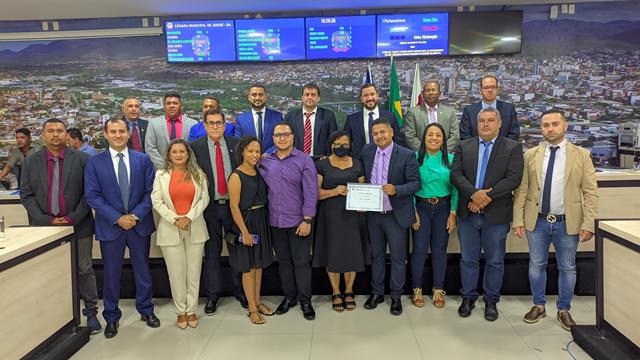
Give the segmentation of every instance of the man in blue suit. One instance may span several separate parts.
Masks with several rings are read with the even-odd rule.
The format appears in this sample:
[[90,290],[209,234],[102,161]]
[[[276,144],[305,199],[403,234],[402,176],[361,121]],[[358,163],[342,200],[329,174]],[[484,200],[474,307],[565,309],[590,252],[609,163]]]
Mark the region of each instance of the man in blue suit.
[[269,153],[275,149],[273,138],[273,130],[276,123],[284,121],[281,113],[267,108],[266,105],[268,98],[267,91],[264,85],[260,84],[254,84],[249,88],[248,100],[251,105],[252,109],[240,114],[236,119],[236,125],[234,131],[234,137],[241,137],[247,135],[256,136],[262,143],[265,153]]
[[[207,136],[207,132],[204,123],[207,111],[210,109],[215,109],[222,114],[222,109],[219,101],[216,97],[212,96],[207,96],[203,99],[202,106],[203,120],[197,124],[192,126],[189,132],[188,142],[192,142],[196,140]],[[225,122],[224,136],[233,136],[234,130],[234,124],[229,122]]]
[[499,111],[502,121],[502,125],[500,129],[499,135],[518,141],[520,136],[520,129],[516,111],[513,104],[497,100],[499,90],[498,79],[492,75],[486,75],[481,79],[480,84],[482,99],[480,102],[466,106],[463,111],[459,127],[460,131],[460,140],[466,140],[478,136],[477,127],[477,120],[479,112],[483,109],[491,107]]
[[373,121],[371,128],[375,144],[369,144],[364,147],[360,156],[365,172],[365,182],[373,184],[382,185],[383,197],[383,212],[367,212],[367,222],[372,254],[371,278],[372,294],[364,305],[365,309],[375,309],[379,303],[384,302],[385,266],[387,243],[389,247],[391,260],[390,288],[391,292],[391,314],[396,316],[402,313],[401,297],[404,289],[408,243],[408,229],[416,220],[415,209],[413,201],[413,194],[419,190],[421,186],[418,163],[414,152],[393,142],[394,129],[387,119],[381,118]]
[[392,112],[379,109],[378,104],[378,94],[376,86],[370,83],[362,85],[360,92],[360,99],[363,106],[363,110],[352,114],[347,117],[344,127],[344,131],[351,137],[351,157],[358,158],[362,149],[367,144],[374,143],[371,129],[373,121],[379,118],[385,118],[390,122],[393,129],[393,142],[401,146],[405,146],[404,132],[399,127],[397,119]]
[[294,134],[294,146],[299,150],[311,156],[320,157],[326,155],[330,155],[330,148],[327,142],[332,133],[337,132],[337,126],[334,113],[330,110],[318,107],[320,100],[320,88],[315,83],[310,83],[303,86],[302,97],[302,107],[294,110],[289,111],[285,117],[285,121],[292,125]]
[[160,322],[153,312],[152,295],[152,282],[148,260],[150,236],[155,230],[150,195],[152,190],[155,173],[154,165],[146,154],[128,149],[127,145],[130,135],[128,124],[121,118],[113,118],[106,121],[104,126],[105,136],[110,144],[108,150],[89,158],[85,168],[84,184],[86,201],[95,211],[95,221],[96,239],[100,242],[100,246],[104,269],[104,287],[103,291],[104,307],[103,316],[107,323],[104,334],[106,338],[114,337],[118,330],[118,322],[122,313],[118,307],[121,273],[124,257],[125,247],[129,248],[136,284],[136,308],[141,315],[141,319],[150,327],[155,328],[160,326]]

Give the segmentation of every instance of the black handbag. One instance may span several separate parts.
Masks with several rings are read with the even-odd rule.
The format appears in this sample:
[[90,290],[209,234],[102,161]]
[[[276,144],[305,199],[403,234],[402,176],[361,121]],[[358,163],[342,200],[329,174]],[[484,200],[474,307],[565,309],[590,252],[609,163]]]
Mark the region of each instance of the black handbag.
[[[229,245],[235,245],[238,241],[239,235],[240,237],[239,231],[237,232],[232,230],[228,230],[230,231],[225,232],[223,238],[225,242]],[[251,204],[253,204],[254,203],[258,193],[259,189],[259,185],[258,185],[252,201]],[[243,220],[244,220],[246,226],[247,219],[246,215]],[[235,224],[235,222],[233,227],[237,229],[238,228]],[[246,211],[249,209],[244,209],[246,210],[240,210],[242,211]]]

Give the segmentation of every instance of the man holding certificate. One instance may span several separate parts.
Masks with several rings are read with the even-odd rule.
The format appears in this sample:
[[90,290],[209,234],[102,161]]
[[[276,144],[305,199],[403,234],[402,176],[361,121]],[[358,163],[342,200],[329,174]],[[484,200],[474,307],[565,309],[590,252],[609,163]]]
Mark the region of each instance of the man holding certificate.
[[[415,209],[412,197],[421,187],[418,164],[414,153],[410,150],[393,143],[394,131],[389,121],[385,118],[380,118],[372,122],[372,132],[374,144],[369,144],[364,147],[360,156],[365,170],[365,181],[373,185],[378,185],[382,195],[382,211],[368,211],[367,216],[368,230],[371,243],[372,261],[372,294],[365,303],[365,309],[375,309],[379,303],[384,302],[384,290],[386,247],[388,243],[391,259],[391,275],[390,279],[391,299],[391,314],[399,316],[402,312],[401,297],[404,287],[406,268],[406,258],[408,242],[408,229],[415,221]],[[372,204],[365,203],[363,207],[368,207]]]

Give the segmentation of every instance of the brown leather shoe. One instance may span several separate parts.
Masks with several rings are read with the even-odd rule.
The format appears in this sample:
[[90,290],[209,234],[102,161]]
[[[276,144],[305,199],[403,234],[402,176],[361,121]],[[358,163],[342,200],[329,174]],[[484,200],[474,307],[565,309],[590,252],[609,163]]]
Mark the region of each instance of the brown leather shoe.
[[433,289],[432,292],[433,292],[432,299],[432,304],[437,308],[443,308],[445,305],[445,299],[444,295],[446,294],[444,290],[440,289]]
[[424,306],[424,301],[421,288],[415,288],[413,290],[413,294],[412,299],[411,301],[413,305],[420,308]]
[[193,328],[196,328],[198,324],[198,319],[195,313],[194,314],[190,314],[186,316],[187,321],[189,326]]
[[536,323],[541,319],[545,317],[546,317],[546,311],[544,307],[545,306],[542,306],[534,305],[530,310],[529,312],[525,314],[524,319],[523,319],[525,323],[527,323],[531,324]]
[[177,327],[183,330],[188,326],[187,314],[181,314],[177,316],[177,320],[176,323]]
[[564,310],[559,310],[557,314],[557,318],[564,330],[570,331],[572,326],[576,325],[569,312],[570,311]]

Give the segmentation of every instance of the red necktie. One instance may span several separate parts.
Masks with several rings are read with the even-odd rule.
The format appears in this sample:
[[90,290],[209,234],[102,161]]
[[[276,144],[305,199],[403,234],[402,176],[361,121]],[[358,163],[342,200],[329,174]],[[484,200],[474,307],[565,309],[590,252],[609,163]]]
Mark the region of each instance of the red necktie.
[[137,122],[133,124],[132,136],[133,148],[135,151],[142,152],[142,147],[140,142],[140,138],[138,130]]
[[219,142],[215,142],[216,150],[216,162],[217,184],[217,190],[220,195],[225,195],[227,190],[226,185],[226,181],[224,168],[223,157],[221,149]]
[[312,136],[312,130],[310,117],[311,117],[313,113],[305,113],[304,134],[304,138],[303,151],[307,154],[311,154]]

